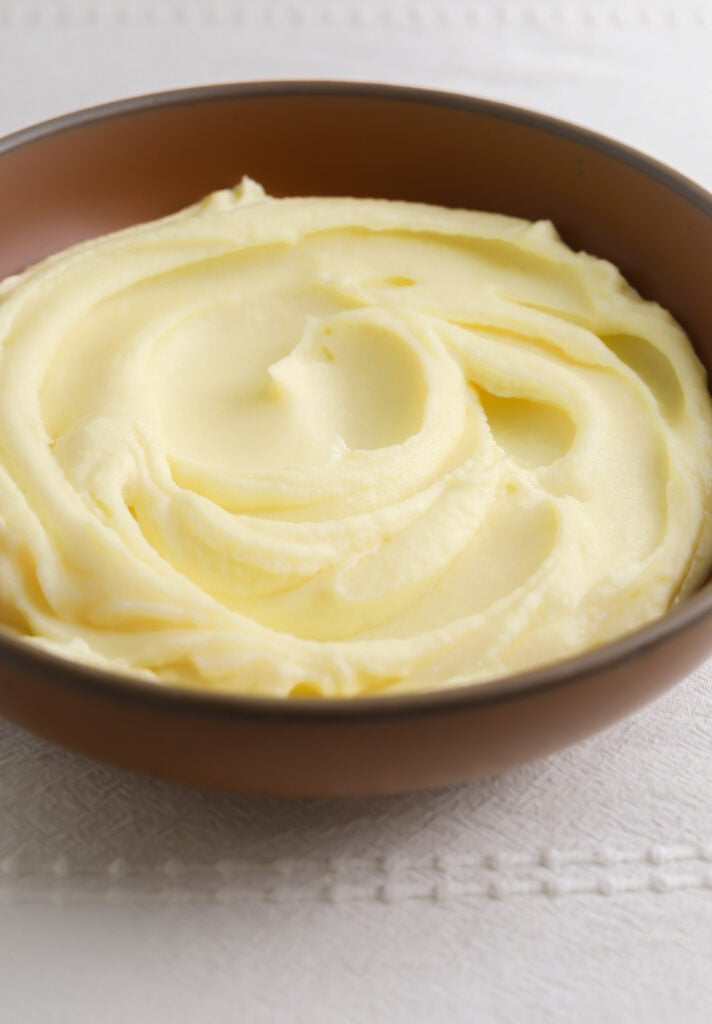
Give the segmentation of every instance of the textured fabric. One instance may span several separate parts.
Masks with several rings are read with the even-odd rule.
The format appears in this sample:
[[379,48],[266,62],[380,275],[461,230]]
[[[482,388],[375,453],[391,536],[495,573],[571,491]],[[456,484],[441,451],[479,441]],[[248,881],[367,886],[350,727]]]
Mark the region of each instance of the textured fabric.
[[[656,704],[583,744],[500,777],[436,793],[372,800],[282,802],[202,793],[144,780],[88,762],[0,723],[0,981],[4,1021],[30,1024],[248,1022],[439,1024],[633,1021],[708,1024],[712,1015],[712,664]],[[0,0],[0,132],[70,109],[144,91],[216,81],[276,77],[348,77],[442,86],[522,104],[569,118],[638,146],[712,188],[712,8],[701,2],[426,0],[204,0]]]

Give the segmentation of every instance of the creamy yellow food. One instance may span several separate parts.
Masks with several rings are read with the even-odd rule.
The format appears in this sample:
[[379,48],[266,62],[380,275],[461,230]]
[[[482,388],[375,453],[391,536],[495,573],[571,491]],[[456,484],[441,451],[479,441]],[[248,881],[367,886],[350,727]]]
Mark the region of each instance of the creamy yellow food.
[[662,308],[639,297],[611,264],[566,248],[550,224],[400,202],[339,198],[274,200],[248,179],[171,217],[85,243],[47,260],[0,285],[0,621],[5,628],[61,655],[164,682],[260,695],[350,696],[431,689],[481,681],[557,660],[609,640],[658,616],[698,582],[711,560],[712,417],[704,373],[682,331]]

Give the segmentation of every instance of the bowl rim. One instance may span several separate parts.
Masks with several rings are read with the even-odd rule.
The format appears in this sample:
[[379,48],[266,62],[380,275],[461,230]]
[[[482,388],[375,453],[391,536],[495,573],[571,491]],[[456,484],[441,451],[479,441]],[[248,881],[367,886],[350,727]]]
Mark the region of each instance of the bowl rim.
[[[322,698],[265,697],[180,686],[86,664],[35,646],[32,640],[0,628],[0,663],[24,671],[35,669],[60,679],[65,686],[97,696],[99,689],[122,701],[147,703],[177,713],[290,723],[361,723],[466,712],[576,685],[603,670],[613,669],[644,656],[672,636],[692,628],[712,613],[712,587],[690,596],[657,619],[613,641],[543,666],[479,683],[461,684],[443,689],[392,695]],[[379,99],[462,110],[524,125],[578,143],[624,163],[677,193],[712,219],[712,194],[686,176],[632,147],[575,123],[522,107],[451,91],[387,83],[324,79],[247,81],[199,86],[148,93],[88,107],[42,121],[0,138],[0,155],[60,133],[124,115],[215,100],[301,96]]]
[[712,193],[695,181],[661,161],[625,143],[572,121],[521,106],[450,90],[354,79],[287,79],[262,79],[193,86],[132,95],[121,99],[87,106],[34,123],[0,136],[0,155],[46,137],[111,118],[174,106],[185,106],[213,100],[226,100],[243,97],[270,98],[288,95],[325,97],[331,96],[393,100],[467,111],[536,128],[557,136],[582,143],[606,155],[618,159],[667,186],[707,214],[712,215]]

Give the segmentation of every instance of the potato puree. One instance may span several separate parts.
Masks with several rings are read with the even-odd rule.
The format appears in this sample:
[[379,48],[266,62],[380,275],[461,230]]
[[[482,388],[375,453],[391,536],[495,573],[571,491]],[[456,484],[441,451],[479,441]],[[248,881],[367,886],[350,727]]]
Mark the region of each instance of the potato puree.
[[635,294],[611,264],[565,247],[549,223],[400,202],[341,198],[273,199],[247,178],[237,189],[217,192],[177,215],[79,245],[4,282],[0,290],[0,620],[5,628],[61,655],[154,679],[249,694],[346,696],[442,688],[522,670],[598,645],[660,615],[698,582],[712,558],[710,507],[712,418],[703,369],[671,315]]

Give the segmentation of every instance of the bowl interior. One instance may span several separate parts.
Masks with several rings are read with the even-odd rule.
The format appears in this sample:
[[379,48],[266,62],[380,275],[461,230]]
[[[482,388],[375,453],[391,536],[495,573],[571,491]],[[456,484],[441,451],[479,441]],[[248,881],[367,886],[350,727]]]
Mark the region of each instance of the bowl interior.
[[355,195],[416,200],[553,220],[568,243],[613,261],[642,293],[668,307],[692,335],[705,362],[712,362],[712,307],[707,298],[707,279],[712,260],[709,202],[672,173],[613,143],[553,120],[484,101],[398,88],[329,84],[261,84],[190,91],[123,103],[66,119],[47,132],[40,127],[0,143],[0,277],[13,272],[47,254],[92,235],[172,212],[214,189],[233,185],[247,173],[276,195]]
[[709,300],[707,279],[712,262],[712,205],[707,194],[661,166],[614,143],[551,119],[486,101],[400,88],[326,83],[264,83],[193,90],[118,103],[30,129],[0,143],[0,277],[85,238],[175,211],[214,189],[231,186],[247,173],[276,195],[353,195],[416,200],[553,220],[568,244],[613,261],[640,293],[665,305],[688,331],[705,365],[712,368],[712,304]]

